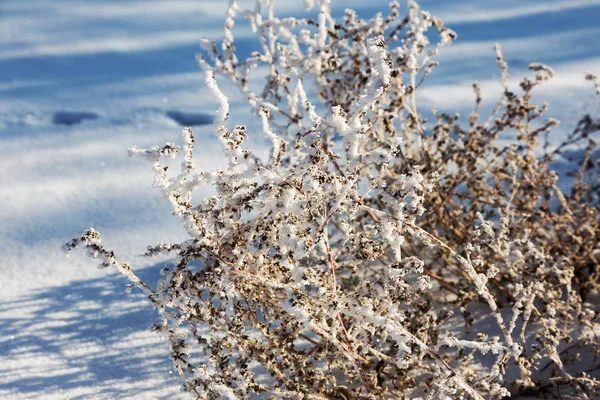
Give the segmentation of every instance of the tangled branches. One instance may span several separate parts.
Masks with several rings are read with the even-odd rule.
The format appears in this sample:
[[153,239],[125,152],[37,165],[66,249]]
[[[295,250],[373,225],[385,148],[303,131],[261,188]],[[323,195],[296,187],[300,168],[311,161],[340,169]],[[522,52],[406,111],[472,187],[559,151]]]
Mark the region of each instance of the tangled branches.
[[[229,166],[224,170],[198,171],[193,161],[194,137],[191,128],[182,131],[182,147],[171,144],[149,150],[130,148],[130,155],[151,161],[155,174],[155,186],[162,190],[190,236],[184,243],[149,246],[147,255],[174,254],[175,262],[153,290],[102,246],[98,233],[92,229],[66,245],[67,251],[83,245],[106,266],[115,266],[146,294],[161,316],[154,329],[170,342],[172,361],[183,378],[185,390],[199,398],[249,398],[254,393],[273,398],[499,398],[513,394],[538,394],[567,389],[583,399],[598,395],[598,297],[600,245],[598,154],[592,135],[600,129],[600,122],[587,115],[559,147],[540,142],[559,121],[544,118],[545,107],[532,104],[532,92],[554,73],[541,63],[530,66],[536,77],[522,79],[518,93],[508,87],[508,67],[498,46],[496,54],[504,88],[502,97],[486,122],[480,122],[481,89],[475,84],[476,108],[465,127],[458,117],[433,111],[433,128],[418,110],[415,93],[436,66],[435,55],[457,35],[411,0],[403,18],[398,3],[392,3],[389,15],[363,21],[350,9],[339,23],[332,18],[328,0],[319,1],[317,20],[275,17],[272,1],[258,0],[254,10],[242,11],[232,0],[225,24],[225,38],[221,46],[203,40],[206,53],[198,58],[206,76],[206,84],[220,104],[213,127]],[[261,160],[243,145],[249,134],[245,126],[229,124],[229,103],[216,82],[219,75],[238,87],[261,122],[263,134],[272,144],[269,160]],[[561,191],[551,165],[570,145],[590,140],[569,194]],[[246,17],[259,37],[261,49],[242,62],[235,55],[232,26],[239,16]],[[268,66],[266,84],[261,94],[250,89],[249,76],[262,65]],[[170,177],[160,160],[183,152],[180,173]],[[217,194],[192,204],[192,191],[203,185],[215,187]],[[512,144],[500,146],[499,136],[507,132],[517,134]],[[426,34],[433,27],[440,41],[432,44]],[[305,83],[314,84],[314,99],[305,91]],[[189,267],[191,261],[202,262],[199,271]]]

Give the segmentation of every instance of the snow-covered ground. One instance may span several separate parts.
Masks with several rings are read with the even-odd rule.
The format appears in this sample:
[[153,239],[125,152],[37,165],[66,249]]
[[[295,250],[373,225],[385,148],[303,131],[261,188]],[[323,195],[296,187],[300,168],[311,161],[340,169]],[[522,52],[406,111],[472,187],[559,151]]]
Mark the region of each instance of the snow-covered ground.
[[[176,140],[182,124],[208,122],[217,104],[208,94],[194,58],[200,37],[220,38],[226,0],[0,0],[0,326],[0,399],[45,398],[179,398],[179,381],[167,357],[167,349],[148,328],[155,314],[140,295],[125,294],[125,279],[110,270],[99,270],[78,251],[67,260],[59,246],[92,225],[103,234],[105,245],[136,268],[136,272],[152,281],[165,261],[139,257],[149,243],[181,240],[185,235],[158,192],[151,188],[152,174],[149,164],[127,158],[127,148],[134,144],[144,147]],[[530,62],[543,62],[553,67],[557,76],[538,93],[551,103],[549,114],[564,121],[557,133],[564,135],[584,111],[597,113],[600,108],[590,83],[583,80],[585,71],[600,73],[600,0],[470,0],[466,1],[422,0],[420,5],[443,19],[460,36],[456,44],[444,50],[439,57],[441,64],[421,91],[421,108],[434,105],[440,110],[470,112],[474,99],[471,83],[478,80],[489,103],[498,99],[499,78],[492,47],[500,41],[515,80],[522,76]],[[219,161],[218,148],[205,125],[196,126],[198,167],[209,168]],[[388,0],[332,1],[338,16],[346,6],[356,8],[364,18],[387,8]],[[242,22],[235,29],[242,55],[258,44]],[[278,15],[303,14],[303,0],[276,1]],[[234,115],[244,116],[243,101],[232,99]]]

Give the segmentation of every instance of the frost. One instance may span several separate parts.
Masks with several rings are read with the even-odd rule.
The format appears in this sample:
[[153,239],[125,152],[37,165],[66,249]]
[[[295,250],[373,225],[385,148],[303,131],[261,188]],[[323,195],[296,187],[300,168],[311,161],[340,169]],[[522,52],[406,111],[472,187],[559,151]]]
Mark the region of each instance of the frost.
[[[548,107],[534,104],[532,90],[553,77],[553,70],[542,64],[529,65],[536,77],[520,81],[521,92],[509,89],[508,66],[498,45],[495,50],[504,91],[488,122],[478,122],[483,90],[475,85],[476,106],[466,125],[459,115],[432,112],[427,120],[417,105],[416,92],[438,63],[433,57],[457,35],[411,0],[404,16],[394,1],[387,16],[381,13],[366,22],[350,9],[336,22],[328,0],[303,2],[308,10],[316,8],[313,18],[277,18],[274,0],[258,0],[247,10],[230,0],[221,45],[202,39],[198,61],[205,74],[205,83],[217,109],[212,131],[220,144],[226,167],[201,169],[194,159],[195,137],[191,127],[181,130],[180,146],[170,143],[148,149],[130,148],[129,155],[151,163],[155,187],[161,191],[189,236],[187,241],[149,246],[146,255],[171,254],[174,259],[154,288],[140,280],[128,265],[104,248],[99,233],[92,228],[64,246],[67,253],[80,245],[104,267],[114,267],[130,280],[129,289],[140,289],[158,312],[159,321],[152,328],[168,343],[174,366],[194,398],[246,399],[257,395],[278,398],[402,398],[406,397],[498,399],[509,394],[507,389],[548,390],[569,385],[581,399],[599,386],[597,380],[579,375],[575,363],[583,352],[599,353],[593,334],[598,330],[595,308],[588,299],[597,293],[598,204],[593,142],[589,143],[572,194],[563,194],[550,167],[563,148],[588,139],[600,126],[590,117],[584,118],[563,146],[540,157],[539,138],[559,124],[554,119],[541,120]],[[245,60],[237,60],[233,30],[239,19],[246,19],[258,37],[258,49]],[[236,90],[257,119],[253,124],[236,124],[230,121],[230,102],[219,86],[224,80]],[[180,170],[171,172],[163,159],[181,156]],[[249,77],[263,72],[265,86],[258,92]],[[271,149],[264,158],[250,146],[264,141]],[[516,132],[516,143],[502,144],[506,132]],[[211,197],[193,198],[203,186],[212,190]]]

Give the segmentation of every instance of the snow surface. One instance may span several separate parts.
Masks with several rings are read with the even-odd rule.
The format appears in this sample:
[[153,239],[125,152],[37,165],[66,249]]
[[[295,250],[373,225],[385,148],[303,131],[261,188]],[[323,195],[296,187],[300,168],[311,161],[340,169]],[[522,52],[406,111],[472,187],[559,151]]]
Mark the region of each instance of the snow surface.
[[[208,93],[194,58],[201,37],[220,38],[226,0],[6,0],[0,2],[0,273],[0,399],[134,398],[185,398],[179,391],[179,380],[167,357],[167,348],[148,328],[156,314],[140,295],[124,293],[125,279],[112,270],[99,270],[78,251],[66,260],[59,246],[92,225],[103,234],[105,245],[151,282],[167,259],[145,259],[139,256],[150,243],[181,240],[185,235],[158,191],[151,189],[152,173],[149,164],[126,158],[129,145],[146,147],[179,140],[180,123],[193,124],[198,142],[196,160],[199,168],[211,168],[220,162],[218,146],[207,129],[217,105]],[[515,83],[531,62],[543,62],[553,67],[557,75],[537,93],[550,103],[549,115],[564,121],[558,131],[564,135],[583,113],[600,111],[590,83],[583,80],[584,71],[600,74],[600,0],[523,1],[519,0],[421,0],[420,5],[443,19],[460,36],[456,44],[441,51],[440,64],[421,91],[420,103],[423,110],[434,105],[440,110],[469,114],[474,100],[471,83],[478,80],[488,105],[496,101],[500,94],[499,74],[492,49],[495,42],[501,43]],[[364,18],[387,8],[388,0],[332,1],[338,16],[346,6],[356,8]],[[235,27],[240,54],[247,54],[259,44],[242,22]],[[279,15],[301,15],[303,1],[275,1]],[[242,100],[231,98],[233,121],[248,117]],[[258,147],[264,142],[259,129],[253,137]],[[257,118],[242,121],[258,128]],[[236,94],[224,86],[226,95]]]

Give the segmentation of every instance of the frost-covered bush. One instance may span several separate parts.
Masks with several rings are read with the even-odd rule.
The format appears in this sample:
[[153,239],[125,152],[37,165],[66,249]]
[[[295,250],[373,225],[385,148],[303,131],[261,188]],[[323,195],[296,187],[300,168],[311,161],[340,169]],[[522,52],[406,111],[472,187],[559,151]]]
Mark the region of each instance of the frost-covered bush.
[[[398,3],[391,3],[389,15],[363,21],[350,9],[339,22],[332,18],[328,0],[319,1],[317,20],[275,17],[272,0],[258,0],[253,10],[244,11],[232,0],[225,23],[225,37],[220,46],[203,40],[204,54],[198,59],[206,75],[206,84],[220,104],[213,127],[229,166],[224,170],[198,171],[193,160],[194,137],[191,129],[183,129],[181,147],[171,143],[148,150],[132,147],[129,154],[151,161],[155,174],[155,186],[162,190],[190,236],[184,243],[163,243],[148,247],[147,256],[163,253],[176,255],[174,267],[163,269],[164,278],[152,289],[102,246],[99,233],[92,229],[66,245],[67,251],[83,244],[92,256],[124,273],[159,311],[160,321],[152,327],[170,343],[172,361],[185,382],[184,389],[197,398],[431,398],[499,398],[513,394],[569,393],[579,398],[595,398],[599,390],[598,296],[600,249],[598,154],[591,134],[600,130],[600,121],[586,115],[562,144],[551,147],[544,138],[559,121],[542,117],[547,106],[532,104],[532,91],[554,75],[550,67],[532,63],[533,77],[523,79],[519,88],[508,87],[508,69],[498,46],[495,53],[502,72],[503,95],[487,121],[480,121],[481,90],[474,84],[476,106],[465,127],[459,117],[433,111],[429,123],[417,106],[415,94],[428,74],[438,65],[434,58],[440,48],[450,44],[457,35],[411,0],[403,13]],[[262,125],[262,134],[273,144],[269,159],[260,159],[244,145],[249,135],[261,134],[229,121],[229,102],[219,88],[216,78],[222,77],[238,87]],[[550,166],[570,145],[590,139],[569,193],[563,193]],[[248,19],[259,40],[261,49],[242,62],[236,58],[232,28],[239,16]],[[182,153],[181,172],[169,175],[161,160]],[[268,77],[262,93],[251,89],[250,74],[265,70]],[[217,194],[192,204],[192,192],[200,186],[213,186]],[[499,145],[500,134],[516,135],[511,145]],[[430,42],[432,27],[439,41]]]

